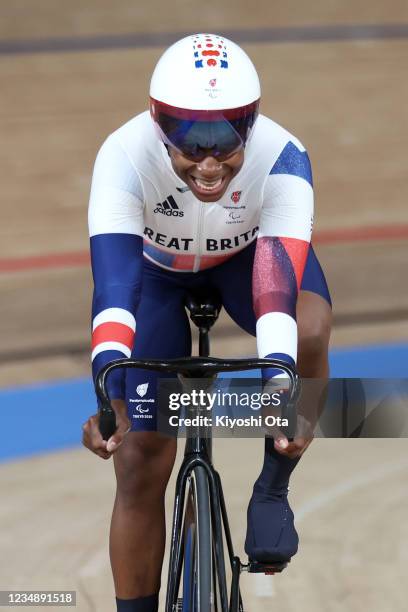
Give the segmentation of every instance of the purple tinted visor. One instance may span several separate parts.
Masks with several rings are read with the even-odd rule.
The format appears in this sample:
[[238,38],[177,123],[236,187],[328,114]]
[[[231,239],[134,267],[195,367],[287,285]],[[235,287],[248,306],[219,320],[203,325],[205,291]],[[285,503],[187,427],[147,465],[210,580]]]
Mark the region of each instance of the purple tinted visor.
[[165,144],[175,148],[186,157],[194,161],[200,161],[209,154],[218,159],[228,157],[245,146],[258,115],[259,100],[240,108],[210,111],[180,109],[157,101],[151,98],[151,114]]

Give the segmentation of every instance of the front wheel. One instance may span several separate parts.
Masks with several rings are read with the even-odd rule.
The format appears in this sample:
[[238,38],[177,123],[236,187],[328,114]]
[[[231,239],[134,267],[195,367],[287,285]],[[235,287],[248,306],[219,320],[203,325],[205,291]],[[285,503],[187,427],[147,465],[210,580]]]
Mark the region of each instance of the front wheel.
[[211,515],[208,481],[205,468],[201,467],[194,467],[189,479],[183,530],[183,584],[181,608],[182,612],[214,612],[214,597],[212,583],[212,550]]

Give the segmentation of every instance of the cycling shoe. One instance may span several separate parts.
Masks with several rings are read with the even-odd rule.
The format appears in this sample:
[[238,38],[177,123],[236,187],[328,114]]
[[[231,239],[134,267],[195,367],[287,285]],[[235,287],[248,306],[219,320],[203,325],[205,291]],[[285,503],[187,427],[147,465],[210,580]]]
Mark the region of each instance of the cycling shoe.
[[287,499],[287,489],[267,492],[261,490],[255,485],[253,493],[249,503],[247,514],[247,531],[245,545],[245,550],[250,560],[264,563],[281,562],[287,562],[297,553],[299,540],[294,524],[294,516]]

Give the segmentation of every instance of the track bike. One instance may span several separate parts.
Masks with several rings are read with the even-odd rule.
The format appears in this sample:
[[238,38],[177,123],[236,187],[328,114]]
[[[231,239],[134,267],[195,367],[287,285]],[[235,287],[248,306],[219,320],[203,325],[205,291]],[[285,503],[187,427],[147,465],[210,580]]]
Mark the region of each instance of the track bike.
[[[187,432],[184,458],[178,473],[176,484],[165,608],[165,612],[244,612],[243,604],[239,586],[240,572],[272,574],[280,572],[286,567],[286,563],[261,563],[251,560],[244,564],[235,553],[228,521],[227,509],[220,477],[213,464],[211,428],[196,425]],[[285,404],[284,413],[290,424],[286,434],[289,439],[293,437],[291,429],[296,418],[296,402],[299,392],[299,381],[295,370],[284,362],[277,359],[218,359],[209,357],[209,330],[217,319],[221,308],[220,299],[214,294],[195,294],[189,295],[186,305],[192,321],[199,328],[199,357],[164,360],[123,358],[108,363],[98,374],[95,385],[99,400],[100,428],[102,436],[106,441],[116,430],[115,414],[110,404],[106,388],[106,378],[115,368],[139,368],[180,375],[184,381],[202,379],[204,386],[221,372],[252,370],[268,367],[279,368],[288,376],[289,384],[288,400]],[[231,571],[231,581],[228,589],[224,546],[224,538]],[[192,417],[198,414],[199,408],[190,407]]]

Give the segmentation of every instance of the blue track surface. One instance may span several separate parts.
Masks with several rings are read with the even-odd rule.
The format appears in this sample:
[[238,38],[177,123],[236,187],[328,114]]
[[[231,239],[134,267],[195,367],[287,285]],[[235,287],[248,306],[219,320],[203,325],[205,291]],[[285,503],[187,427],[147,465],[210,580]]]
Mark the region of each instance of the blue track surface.
[[89,415],[95,413],[96,403],[91,382],[86,379],[63,381],[33,385],[0,391],[0,401],[2,417],[2,441],[0,445],[0,460],[15,458],[22,456],[78,445],[81,439],[82,431],[81,426]]
[[374,345],[359,347],[345,348],[332,350],[330,356],[330,371],[332,377],[381,378],[408,378],[408,344],[399,343],[397,344]]
[[[95,412],[96,403],[91,383],[88,379],[70,380],[0,390],[0,397],[2,430],[3,434],[0,446],[0,460],[8,460],[43,452],[76,446],[80,443],[82,433],[81,426],[88,416]],[[390,344],[383,345],[332,350],[330,358],[332,377],[384,378],[408,378],[408,344]]]

